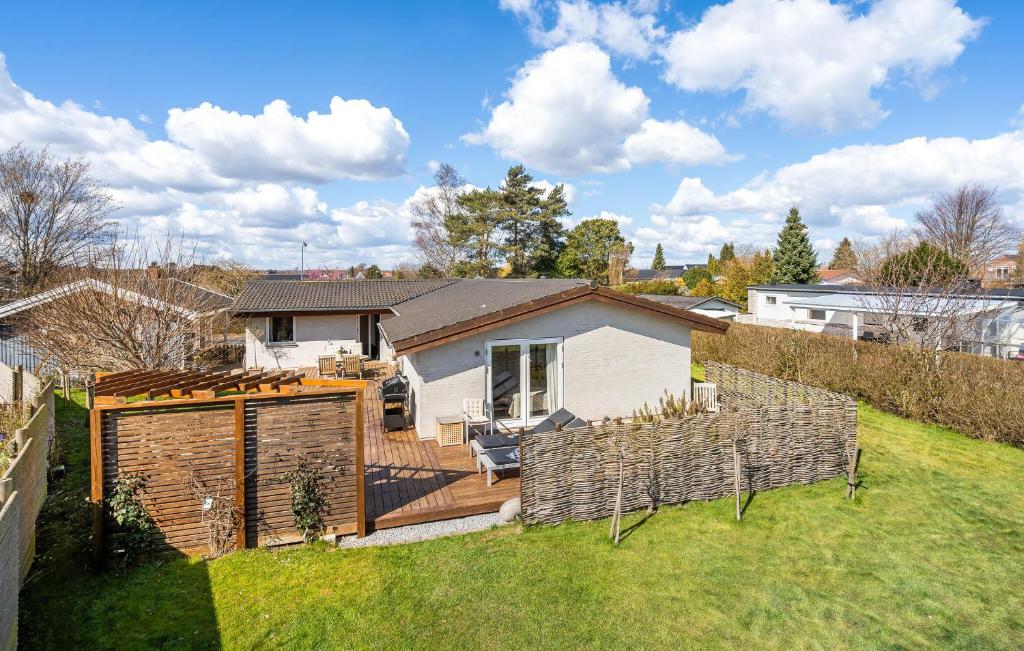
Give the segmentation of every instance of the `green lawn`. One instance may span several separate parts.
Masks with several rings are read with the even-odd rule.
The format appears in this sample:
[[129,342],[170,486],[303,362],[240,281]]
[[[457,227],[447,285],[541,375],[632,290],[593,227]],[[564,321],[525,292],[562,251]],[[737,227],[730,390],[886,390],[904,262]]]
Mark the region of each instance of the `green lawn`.
[[[663,508],[652,517],[630,516],[624,524],[635,525],[617,550],[607,542],[607,521],[522,529],[517,527],[399,547],[341,551],[324,546],[237,553],[211,563],[177,560],[95,578],[84,572],[85,539],[73,531],[77,520],[45,525],[40,534],[41,559],[23,597],[22,643],[39,648],[152,647],[300,648],[317,647],[580,647],[915,648],[920,647],[1021,648],[1024,637],[1024,451],[971,440],[949,431],[903,420],[861,406],[862,484],[856,502],[843,501],[844,479],[756,494],[741,524],[734,521],[731,499]],[[62,429],[72,464],[81,464],[82,426],[77,422]],[[73,499],[48,508],[48,518],[81,517]],[[81,482],[81,467],[64,481]],[[66,411],[65,422],[83,415]]]

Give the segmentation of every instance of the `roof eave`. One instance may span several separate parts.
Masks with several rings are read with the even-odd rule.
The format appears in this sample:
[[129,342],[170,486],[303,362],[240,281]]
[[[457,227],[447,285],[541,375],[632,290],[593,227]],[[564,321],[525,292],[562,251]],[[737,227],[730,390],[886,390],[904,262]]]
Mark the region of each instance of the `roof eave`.
[[694,329],[719,334],[726,332],[729,327],[728,323],[684,309],[632,295],[593,285],[585,285],[533,301],[423,333],[391,342],[396,355],[405,355],[433,348],[471,335],[488,331],[515,322],[535,317],[546,312],[589,300],[594,300],[642,310],[682,322]]

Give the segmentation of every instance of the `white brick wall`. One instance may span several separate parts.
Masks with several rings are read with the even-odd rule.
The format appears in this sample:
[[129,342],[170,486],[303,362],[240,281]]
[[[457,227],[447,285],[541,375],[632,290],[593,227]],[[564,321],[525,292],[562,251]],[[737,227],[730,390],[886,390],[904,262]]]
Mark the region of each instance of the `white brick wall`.
[[287,369],[316,366],[319,355],[336,354],[341,346],[347,350],[359,340],[359,315],[321,315],[315,316],[296,316],[294,326],[294,344],[266,344],[267,318],[249,319],[246,330],[246,367],[280,368]]
[[403,366],[415,395],[415,423],[421,438],[434,437],[436,417],[460,414],[464,398],[485,397],[485,342],[505,339],[563,337],[564,406],[578,416],[592,421],[604,417],[628,416],[645,402],[655,405],[666,389],[677,396],[687,395],[690,389],[690,329],[678,323],[624,308],[593,301],[587,301],[469,338],[460,340],[403,358]]

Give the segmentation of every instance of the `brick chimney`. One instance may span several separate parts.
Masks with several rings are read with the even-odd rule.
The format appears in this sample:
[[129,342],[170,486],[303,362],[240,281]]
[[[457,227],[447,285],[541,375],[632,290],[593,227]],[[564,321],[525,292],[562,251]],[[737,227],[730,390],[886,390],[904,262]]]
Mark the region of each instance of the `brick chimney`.
[[156,262],[152,262],[149,266],[146,271],[148,280],[151,282],[155,282],[160,278],[161,274],[161,270]]

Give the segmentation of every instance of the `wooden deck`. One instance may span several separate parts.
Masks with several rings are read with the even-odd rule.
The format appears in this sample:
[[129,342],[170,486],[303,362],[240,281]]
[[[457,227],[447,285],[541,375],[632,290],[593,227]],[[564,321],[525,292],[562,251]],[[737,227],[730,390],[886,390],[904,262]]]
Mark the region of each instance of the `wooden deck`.
[[477,474],[475,460],[470,458],[468,447],[461,445],[440,448],[434,440],[420,441],[413,427],[401,431],[385,432],[382,425],[382,406],[378,397],[375,383],[371,383],[366,395],[366,412],[364,436],[365,462],[365,506],[368,528],[379,529],[447,519],[497,511],[505,500],[519,495],[520,484],[517,471],[508,471],[489,488],[486,484],[486,476]]

